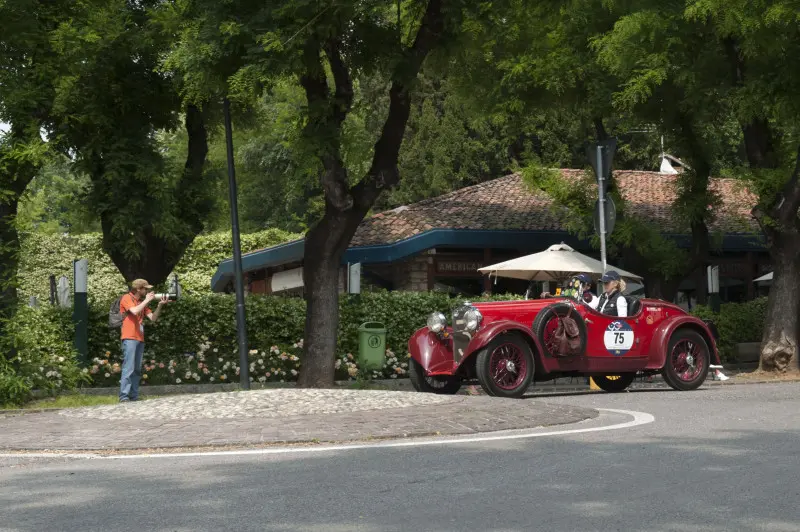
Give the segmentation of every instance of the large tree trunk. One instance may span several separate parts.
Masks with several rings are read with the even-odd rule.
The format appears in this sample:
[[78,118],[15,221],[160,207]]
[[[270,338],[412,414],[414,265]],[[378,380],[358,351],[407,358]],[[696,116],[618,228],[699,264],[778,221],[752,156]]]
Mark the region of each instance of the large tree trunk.
[[[423,19],[412,46],[403,50],[392,77],[392,83],[389,93],[389,111],[380,136],[375,144],[373,158],[369,171],[357,184],[350,186],[341,155],[341,139],[342,125],[352,106],[353,87],[339,35],[321,37],[310,31],[303,54],[304,72],[300,79],[308,101],[309,115],[304,135],[319,147],[324,170],[321,181],[326,203],[325,215],[307,234],[305,243],[304,278],[306,289],[307,312],[304,340],[304,360],[298,381],[299,387],[328,387],[333,385],[339,316],[338,307],[339,269],[342,257],[360,223],[383,191],[399,183],[398,157],[410,111],[410,90],[426,57],[438,43],[444,33],[443,0],[429,0]],[[332,95],[321,60],[322,52],[327,57],[336,87]]]
[[[175,193],[177,202],[186,205],[186,209],[180,209],[175,213],[184,226],[184,237],[177,240],[165,237],[156,233],[146,219],[142,219],[142,225],[136,236],[141,245],[138,256],[131,257],[115,238],[115,220],[118,214],[115,210],[107,209],[100,213],[104,248],[127,282],[141,277],[154,285],[164,283],[196,236],[202,231],[204,214],[208,212],[210,205],[205,205],[204,191],[200,189],[206,185],[202,178],[208,149],[207,134],[203,112],[194,105],[188,105],[186,114],[185,125],[188,136],[188,153],[183,175],[179,182]],[[97,163],[92,173],[95,183],[103,183],[105,170],[102,164]]]
[[771,253],[773,265],[773,280],[768,301],[761,350],[759,370],[775,372],[800,371],[800,364],[798,358],[798,332],[800,332],[800,285],[800,233],[784,235],[774,235]]
[[[781,192],[766,205],[765,198],[761,198],[761,204],[752,211],[767,238],[768,247],[773,264],[773,283],[770,290],[761,349],[760,370],[777,372],[798,371],[798,339],[800,335],[800,272],[800,148],[799,146],[794,171]],[[769,161],[771,151],[759,149],[764,145],[762,134],[770,138],[768,128],[753,131],[746,127],[745,141],[756,145],[748,147],[748,154],[754,154],[763,160]]]
[[348,244],[364,215],[357,211],[352,210],[338,216],[327,215],[307,234],[304,259],[304,277],[307,306],[304,345],[304,360],[298,381],[299,387],[327,387],[333,385],[335,357],[339,327],[339,289],[342,257],[347,248]]
[[[767,239],[767,245],[773,264],[773,283],[769,293],[765,326],[761,347],[760,370],[776,372],[798,371],[798,341],[800,330],[798,314],[800,306],[800,147],[799,145],[792,174],[784,186],[772,197],[760,197],[758,205],[752,211]],[[759,117],[742,124],[746,156],[750,166],[756,173],[762,170],[774,171],[780,169],[776,137],[767,117]],[[747,72],[745,59],[736,41],[729,39],[726,44],[734,84],[743,86]]]

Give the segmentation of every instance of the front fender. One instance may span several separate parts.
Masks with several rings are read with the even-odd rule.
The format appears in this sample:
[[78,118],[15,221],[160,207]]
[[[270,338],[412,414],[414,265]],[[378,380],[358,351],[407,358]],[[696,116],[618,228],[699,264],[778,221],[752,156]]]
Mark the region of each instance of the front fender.
[[534,348],[534,354],[541,351],[539,343],[529,328],[518,322],[510,320],[498,320],[492,322],[477,332],[468,345],[467,353],[461,361],[465,360],[470,356],[487,345],[497,336],[502,333],[512,331],[521,333],[525,338]]
[[[453,355],[452,338],[449,334],[445,339],[436,334],[431,332],[427,327],[423,327],[415,332],[411,337],[408,343],[409,355],[429,374],[454,374],[457,367]],[[451,329],[445,329],[450,333]]]
[[720,364],[719,354],[714,336],[706,323],[696,317],[689,315],[682,315],[672,317],[660,324],[653,333],[651,340],[649,351],[648,369],[660,369],[665,365],[666,357],[670,338],[675,331],[680,328],[689,328],[699,333],[703,336],[711,351],[711,354],[714,364]]

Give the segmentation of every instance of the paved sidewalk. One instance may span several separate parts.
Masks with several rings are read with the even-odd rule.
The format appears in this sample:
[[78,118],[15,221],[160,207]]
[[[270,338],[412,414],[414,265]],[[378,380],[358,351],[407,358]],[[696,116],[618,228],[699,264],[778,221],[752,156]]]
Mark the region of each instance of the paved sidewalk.
[[449,396],[391,391],[326,389],[322,390],[293,389],[172,396],[128,403],[17,415],[0,414],[0,450],[117,450],[239,446],[310,442],[335,442],[436,435],[452,435],[538,427],[572,423],[597,417],[598,412],[592,409],[551,404],[533,399],[504,399],[481,396]]

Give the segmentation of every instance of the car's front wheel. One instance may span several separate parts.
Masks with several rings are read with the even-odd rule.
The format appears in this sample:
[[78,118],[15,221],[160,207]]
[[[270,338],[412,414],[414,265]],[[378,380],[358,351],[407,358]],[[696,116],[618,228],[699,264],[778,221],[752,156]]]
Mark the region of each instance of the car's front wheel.
[[663,371],[663,379],[675,390],[686,391],[697,389],[705,380],[709,371],[710,359],[710,350],[707,343],[701,335],[693,330],[679,329],[670,338]]
[[618,375],[601,375],[592,377],[595,383],[600,388],[604,391],[614,393],[623,391],[634,382],[636,374],[634,373],[623,373]]
[[534,374],[534,359],[530,348],[525,340],[515,333],[506,333],[498,336],[479,352],[476,359],[476,373],[481,386],[488,395],[513,398],[522,396],[529,386]]
[[409,358],[409,376],[412,384],[416,391],[425,393],[446,394],[452,395],[457,393],[461,386],[461,377],[444,375],[430,376],[426,375],[425,369],[417,362],[413,358]]

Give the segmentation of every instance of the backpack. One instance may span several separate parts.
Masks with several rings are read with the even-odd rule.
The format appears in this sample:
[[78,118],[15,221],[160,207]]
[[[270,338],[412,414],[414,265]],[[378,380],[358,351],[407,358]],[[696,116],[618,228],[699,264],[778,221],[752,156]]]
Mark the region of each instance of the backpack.
[[121,328],[127,313],[123,314],[120,311],[120,307],[121,299],[125,296],[123,295],[116,299],[111,305],[109,312],[108,323],[108,327],[111,329],[117,329]]
[[553,336],[554,344],[556,355],[565,356],[577,355],[581,354],[582,341],[580,331],[575,321],[571,316],[571,306],[567,316],[562,317],[558,316],[558,324]]

